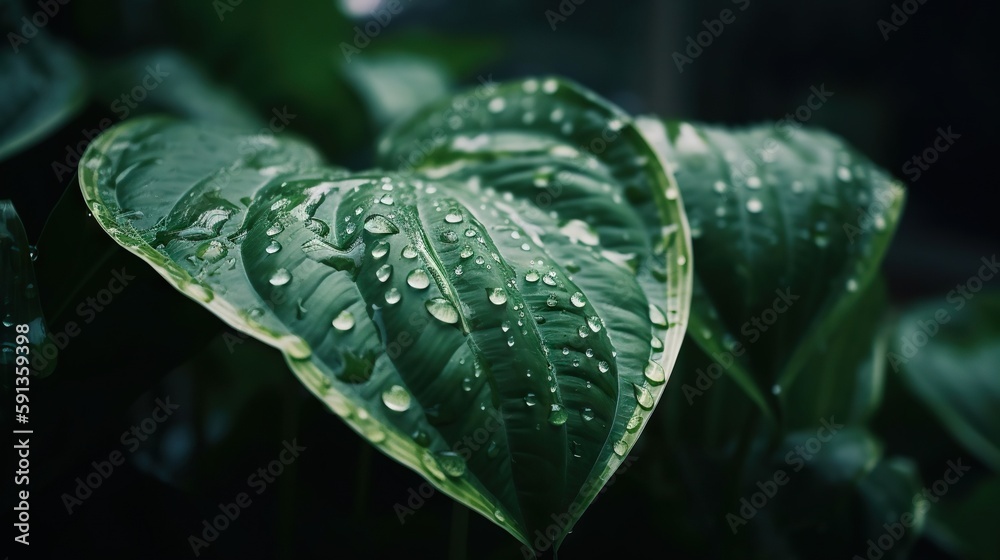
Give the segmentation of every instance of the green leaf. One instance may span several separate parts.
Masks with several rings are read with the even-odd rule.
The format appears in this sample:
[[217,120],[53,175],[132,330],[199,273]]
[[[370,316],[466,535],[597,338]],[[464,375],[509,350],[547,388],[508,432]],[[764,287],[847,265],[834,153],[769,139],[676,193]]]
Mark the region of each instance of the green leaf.
[[887,301],[884,281],[878,276],[854,303],[848,314],[850,320],[841,321],[829,334],[827,338],[813,346],[813,355],[808,357],[809,373],[796,378],[784,392],[785,424],[789,429],[795,430],[814,425],[819,418],[835,417],[839,421],[851,425],[865,425],[879,407],[884,388],[889,329],[886,324]]
[[[904,558],[922,532],[930,503],[916,498],[921,493],[921,481],[914,462],[896,457],[884,458],[880,444],[865,430],[828,423],[832,428],[803,430],[788,435],[772,455],[768,466],[748,482],[742,498],[758,512],[743,526],[737,522],[737,531],[751,531],[765,558],[803,558],[813,557],[834,558],[874,557],[881,551],[876,544],[881,537],[883,548],[890,538],[891,544],[882,558]],[[733,509],[736,515],[752,511],[741,502],[742,510]],[[878,552],[868,553],[872,545]]]
[[[21,355],[30,360],[33,354],[38,352],[47,335],[47,326],[42,310],[34,271],[32,250],[22,223],[12,203],[8,200],[0,200],[0,322],[0,364],[11,374],[11,378],[3,377],[2,382],[5,387],[14,385],[13,377],[15,366],[28,365],[17,363],[17,356]],[[30,369],[31,374],[40,377],[50,374],[56,362],[54,356],[44,369]]]
[[1000,557],[1000,541],[996,537],[996,505],[1000,499],[1000,477],[993,476],[980,482],[959,500],[954,499],[951,495],[931,509],[927,533],[930,538],[955,557],[968,558],[978,560],[990,560]]
[[930,302],[914,307],[901,317],[892,340],[892,351],[888,354],[889,364],[914,394],[924,402],[957,441],[996,472],[1000,472],[1000,378],[997,374],[997,365],[1000,361],[1000,297],[996,294],[981,294],[969,300],[960,297],[948,298],[946,306],[939,302]]
[[[673,181],[627,115],[574,84],[548,78],[480,90],[429,108],[394,130],[382,144],[382,157],[391,162],[427,131],[443,141],[425,153],[420,171],[350,173],[323,164],[315,152],[295,141],[157,119],[139,119],[111,129],[92,144],[80,167],[81,188],[95,217],[115,240],[150,264],[173,285],[234,327],[282,350],[293,372],[340,417],[385,453],[421,474],[438,488],[509,531],[529,547],[535,531],[552,532],[556,546],[608,480],[640,434],[664,388],[685,330],[691,278],[688,230]],[[599,153],[587,153],[578,146],[604,133],[615,138]],[[438,128],[450,107],[462,102],[464,123]],[[472,95],[481,95],[477,105],[465,105]]]
[[782,393],[802,370],[810,376],[809,363],[873,278],[898,221],[904,196],[900,185],[841,140],[825,132],[765,125],[733,130],[687,123],[642,119],[641,127],[671,166],[685,199],[697,261],[690,333],[711,356],[738,355],[739,359],[728,370],[769,417],[780,406],[774,396]]
[[80,108],[86,96],[84,75],[73,53],[63,45],[47,37],[44,31],[37,31],[33,37],[25,37],[19,30],[23,23],[21,19],[24,15],[19,2],[0,2],[0,18],[11,46],[0,53],[0,81],[5,85],[0,107],[0,161],[30,146],[58,127]]

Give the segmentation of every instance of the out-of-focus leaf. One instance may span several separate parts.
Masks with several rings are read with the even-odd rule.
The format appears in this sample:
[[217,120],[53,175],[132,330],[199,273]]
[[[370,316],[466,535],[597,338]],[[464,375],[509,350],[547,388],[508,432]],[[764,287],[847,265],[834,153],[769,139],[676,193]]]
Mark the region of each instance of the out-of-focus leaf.
[[[79,109],[86,97],[86,88],[84,75],[76,58],[68,48],[52,39],[32,24],[25,24],[19,2],[12,0],[1,0],[0,5],[0,25],[11,45],[0,52],[0,83],[4,84],[0,107],[0,161],[36,142],[63,123]],[[35,33],[29,35],[22,29],[26,26]]]
[[901,316],[892,339],[892,349],[888,356],[889,363],[915,395],[921,399],[960,444],[995,471],[1000,473],[1000,375],[997,368],[1000,363],[1000,296],[993,294],[980,294],[968,301],[956,293],[954,298],[949,297],[945,306],[940,302],[918,305]]
[[824,419],[815,424],[819,427],[790,434],[772,455],[769,466],[760,470],[754,480],[747,480],[743,496],[726,516],[734,530],[750,532],[763,558],[829,558],[880,557],[886,560],[904,558],[923,530],[929,502],[915,498],[921,493],[920,477],[913,462],[900,458],[883,458],[880,444],[864,430],[841,426]]
[[[745,355],[727,370],[769,415],[780,405],[776,402],[800,372],[808,373],[817,346],[826,342],[832,329],[851,319],[846,315],[874,276],[896,226],[905,194],[899,184],[836,136],[820,131],[766,125],[733,130],[695,124],[642,119],[640,124],[674,170],[690,221],[697,268],[690,334],[710,354],[742,349]],[[858,221],[859,208],[867,220]]]
[[96,94],[100,96],[119,120],[155,112],[164,112],[176,116],[193,120],[245,128],[258,127],[264,124],[259,117],[254,116],[253,109],[234,93],[213,82],[192,60],[177,52],[169,50],[157,50],[136,54],[115,62],[103,62],[96,66],[95,73],[99,78],[95,84]]
[[982,481],[959,501],[947,499],[936,505],[930,511],[927,535],[937,544],[955,556],[977,560],[994,560],[1000,557],[1000,540],[996,535],[997,505],[1000,501],[1000,477],[993,477]]
[[346,74],[361,96],[372,116],[372,120],[381,126],[410,113],[419,107],[444,95],[448,91],[449,80],[440,66],[433,61],[407,55],[374,55],[366,58],[358,58],[344,68]]
[[[396,162],[416,144],[425,149],[416,173],[350,173],[324,165],[314,151],[297,142],[154,119],[139,119],[114,128],[92,144],[81,166],[81,187],[96,219],[117,242],[145,260],[177,288],[238,329],[281,349],[292,369],[318,397],[379,449],[425,476],[432,484],[511,532],[530,548],[534,531],[544,531],[557,546],[634,444],[662,391],[684,334],[690,286],[689,237],[676,185],[628,116],[577,85],[551,78],[494,86],[429,107],[393,130],[380,146],[385,161]],[[608,137],[606,149],[590,154],[577,146]]]
[[[57,352],[53,348],[51,357],[43,368],[31,368],[30,364],[34,355],[39,352],[47,334],[47,326],[42,310],[32,262],[33,257],[26,233],[15,208],[9,200],[0,200],[0,328],[0,364],[5,370],[2,381],[5,386],[13,386],[13,376],[16,366],[28,367],[31,374],[37,376],[46,376],[54,369]],[[17,363],[20,355],[27,363]]]
[[806,359],[806,373],[795,378],[783,396],[784,410],[783,419],[787,430],[797,430],[813,425],[817,418],[835,417],[839,421],[851,425],[865,425],[881,402],[885,377],[886,356],[889,334],[885,321],[887,309],[885,286],[881,278],[876,278],[856,301],[848,313],[849,318],[832,329],[825,341],[815,344],[812,355]]

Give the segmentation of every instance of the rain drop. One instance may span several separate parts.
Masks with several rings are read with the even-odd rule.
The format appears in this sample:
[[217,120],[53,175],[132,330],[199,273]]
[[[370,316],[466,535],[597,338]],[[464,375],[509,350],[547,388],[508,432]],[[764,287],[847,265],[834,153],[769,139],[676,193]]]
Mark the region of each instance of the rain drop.
[[443,323],[452,324],[458,323],[459,319],[459,314],[457,310],[447,299],[440,297],[436,297],[425,302],[425,307],[429,314]]
[[278,268],[272,275],[269,280],[270,284],[277,286],[281,286],[286,284],[293,278],[286,268]]
[[410,272],[410,273],[407,277],[407,284],[412,288],[419,290],[426,289],[430,283],[430,276],[421,268],[417,268]]
[[582,293],[578,291],[573,294],[570,299],[572,305],[578,308],[582,308],[587,304]]
[[656,362],[650,360],[644,370],[644,374],[649,383],[658,384],[664,383],[666,379],[664,369]]
[[525,275],[525,281],[530,283],[534,283],[536,282],[541,278],[537,271],[533,270],[529,270]]
[[561,404],[553,404],[552,403],[548,420],[552,425],[557,426],[565,424],[568,418],[568,415]]
[[606,373],[610,370],[610,366],[608,362],[603,360],[598,363],[598,370],[602,373]]
[[633,383],[634,394],[639,406],[647,410],[652,409],[654,402],[652,395],[646,387]]
[[393,269],[392,265],[388,264],[384,264],[376,270],[376,276],[379,281],[384,283],[389,280]]
[[280,251],[282,247],[277,241],[272,239],[265,249],[265,252],[269,254],[274,254]]
[[353,314],[346,310],[344,310],[333,319],[332,326],[336,329],[342,331],[347,331],[353,328],[355,324],[355,320]]
[[413,245],[407,245],[402,249],[401,256],[406,259],[412,259],[416,258],[418,254],[416,250]]
[[537,400],[536,396],[532,393],[528,393],[524,398],[524,403],[525,401],[526,406],[531,407],[537,405]]
[[752,213],[757,213],[762,212],[763,206],[760,200],[756,198],[751,198],[747,200],[746,205],[747,210]]
[[371,251],[372,257],[379,259],[385,256],[388,252],[390,248],[388,242],[384,241],[380,241],[375,244]]
[[588,407],[584,407],[581,412],[581,416],[583,420],[588,421],[593,420],[595,416],[593,410]]
[[459,223],[463,221],[463,217],[461,213],[457,210],[452,210],[447,213],[445,217],[445,221],[452,224]]
[[399,231],[395,224],[394,224],[385,217],[381,215],[375,214],[366,218],[364,225],[364,229],[370,233],[377,234],[395,234]]
[[393,385],[382,392],[382,399],[386,407],[394,411],[401,412],[408,410],[411,404],[411,397],[408,391],[400,385]]
[[587,318],[587,324],[591,331],[595,332],[595,333],[600,331],[602,327],[601,320],[596,316],[591,316]]
[[384,295],[385,300],[389,305],[397,303],[401,300],[401,294],[397,288],[393,287],[386,291]]
[[507,295],[503,288],[493,288],[491,289],[487,289],[487,295],[491,303],[495,305],[504,305],[507,301]]
[[458,238],[459,238],[457,233],[453,231],[449,230],[442,233],[440,237],[442,241],[449,243],[457,242]]

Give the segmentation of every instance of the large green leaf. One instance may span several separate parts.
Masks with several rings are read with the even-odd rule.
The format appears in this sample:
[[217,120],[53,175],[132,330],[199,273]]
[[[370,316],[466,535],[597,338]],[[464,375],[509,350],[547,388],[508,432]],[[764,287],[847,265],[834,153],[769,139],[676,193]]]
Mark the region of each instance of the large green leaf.
[[[18,356],[23,356],[30,361],[41,348],[47,334],[47,325],[43,314],[34,272],[32,250],[22,223],[12,203],[8,200],[0,200],[0,323],[0,365],[4,366],[5,374],[1,382],[5,387],[14,385],[15,364]],[[30,369],[32,375],[43,376],[49,374],[54,369],[56,352],[54,348],[45,368]]]
[[734,131],[687,123],[642,119],[641,127],[671,166],[683,194],[690,223],[697,266],[690,334],[710,355],[739,354],[739,359],[728,370],[768,415],[780,406],[781,394],[801,371],[809,375],[810,362],[873,278],[896,225],[904,198],[902,186],[835,136],[820,131],[763,125]]
[[[0,17],[10,48],[4,48],[0,54],[0,80],[4,85],[4,94],[0,101],[0,161],[38,141],[69,118],[82,104],[85,98],[85,79],[78,62],[69,49],[53,40],[30,23],[25,24],[19,2],[3,0],[0,4]],[[28,33],[23,31],[26,24]]]
[[[1000,376],[996,367],[1000,360],[1000,295],[983,293],[970,300],[953,290],[944,302],[930,302],[914,307],[900,318],[888,357],[891,368],[898,373],[913,393],[926,404],[957,441],[996,472],[1000,472]],[[980,269],[982,277],[990,273],[986,265]]]
[[[380,146],[387,162],[425,137],[419,171],[350,173],[323,164],[315,152],[295,141],[157,119],[141,119],[113,128],[93,143],[80,167],[81,187],[95,217],[114,239],[157,269],[171,283],[234,327],[282,350],[293,372],[339,416],[385,453],[422,474],[438,488],[507,529],[530,548],[536,529],[558,544],[624,458],[641,431],[664,388],[686,326],[691,281],[688,232],[676,186],[627,115],[574,84],[548,78],[478,90],[425,110],[393,131]],[[611,139],[600,152],[588,153],[579,146],[603,135]]]

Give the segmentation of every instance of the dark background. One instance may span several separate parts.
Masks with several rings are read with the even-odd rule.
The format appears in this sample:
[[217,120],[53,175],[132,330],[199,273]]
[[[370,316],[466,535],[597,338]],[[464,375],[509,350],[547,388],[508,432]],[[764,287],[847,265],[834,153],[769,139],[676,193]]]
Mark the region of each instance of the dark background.
[[[892,1],[801,2],[756,0],[733,2],[585,0],[552,29],[545,10],[559,11],[559,3],[515,0],[485,3],[429,0],[409,2],[358,57],[387,52],[415,52],[441,62],[455,86],[476,85],[478,75],[500,80],[540,74],[561,74],[582,83],[632,112],[730,125],[776,120],[805,102],[813,85],[835,93],[807,124],[832,130],[909,185],[904,216],[884,266],[893,302],[899,306],[921,298],[938,298],[977,270],[979,258],[997,250],[994,128],[997,124],[996,61],[991,43],[997,14],[987,4],[928,0],[886,39],[876,22],[892,18]],[[119,254],[100,263],[108,271],[122,265],[139,278],[64,350],[56,374],[36,386],[32,506],[32,551],[40,557],[190,558],[187,537],[240,491],[249,491],[254,503],[201,555],[208,558],[377,557],[444,558],[455,537],[452,501],[436,494],[401,525],[394,510],[423,479],[378,453],[305,392],[274,351],[250,340],[235,339],[207,312],[179,296],[135,258]],[[347,82],[339,48],[369,16],[345,17],[338,2],[255,2],[245,0],[220,20],[211,2],[75,1],[63,7],[45,30],[79,49],[95,73],[128,56],[168,47],[187,55],[210,79],[240,97],[263,120],[273,107],[287,106],[298,115],[289,128],[322,147],[331,161],[357,169],[367,167],[380,125]],[[559,552],[566,558],[588,558],[613,545],[629,556],[696,557],[714,553],[685,549],[657,510],[663,500],[689,500],[657,491],[650,481],[669,457],[655,447],[648,432],[633,452],[634,462],[590,508]],[[49,214],[71,183],[56,181],[50,165],[103,118],[113,117],[108,100],[97,97],[54,135],[0,164],[0,197],[13,199],[31,240],[38,240]],[[60,498],[121,445],[120,434],[150,414],[156,397],[166,396],[182,407],[70,516]],[[517,543],[500,529],[472,514],[467,538],[470,558],[518,558]],[[278,456],[283,441],[295,439],[308,450],[259,496],[247,488],[247,476]],[[681,73],[672,57],[726,8],[736,17]],[[914,183],[903,173],[903,164],[932,145],[940,126],[962,136]],[[48,255],[40,243],[39,276],[72,278],[82,266]],[[922,410],[914,407],[907,416],[881,419],[890,429],[902,422],[919,431]],[[945,557],[925,539],[916,545],[913,558]],[[912,452],[917,443],[889,438],[890,451]],[[93,293],[108,281],[104,273],[82,293]],[[80,233],[80,253],[98,236]],[[88,226],[70,200],[67,212]]]

